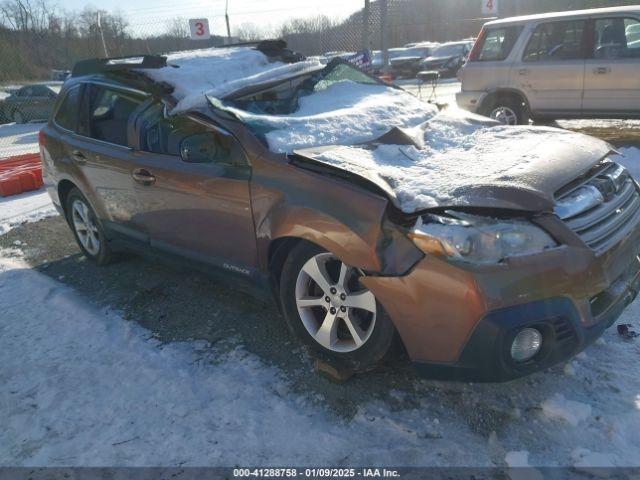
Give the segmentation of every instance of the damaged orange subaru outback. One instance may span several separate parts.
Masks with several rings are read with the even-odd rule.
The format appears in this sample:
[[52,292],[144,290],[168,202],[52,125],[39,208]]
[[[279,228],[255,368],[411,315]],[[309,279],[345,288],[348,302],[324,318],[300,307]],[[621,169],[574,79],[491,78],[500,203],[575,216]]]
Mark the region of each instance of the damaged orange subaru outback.
[[209,49],[158,56],[80,62],[64,86],[51,118],[39,136],[46,186],[57,208],[66,218],[85,256],[99,264],[108,264],[120,250],[136,250],[180,258],[210,272],[221,272],[225,281],[240,280],[274,294],[292,333],[318,357],[340,368],[364,371],[379,363],[397,337],[416,367],[431,377],[486,381],[505,381],[526,375],[570,358],[598,338],[636,296],[639,283],[640,196],[636,182],[612,158],[616,153],[601,140],[549,127],[505,127],[486,118],[451,110],[440,110],[337,59],[327,65],[298,56],[276,41],[249,47]]

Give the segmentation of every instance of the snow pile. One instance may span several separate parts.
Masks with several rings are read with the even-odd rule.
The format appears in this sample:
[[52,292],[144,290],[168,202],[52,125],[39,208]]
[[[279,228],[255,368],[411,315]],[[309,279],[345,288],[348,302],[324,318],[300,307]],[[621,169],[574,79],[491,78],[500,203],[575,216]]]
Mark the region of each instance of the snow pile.
[[501,126],[475,116],[445,110],[410,132],[418,146],[408,145],[380,145],[374,148],[356,145],[331,148],[314,155],[314,159],[370,179],[377,184],[387,185],[395,196],[394,203],[405,212],[410,213],[437,206],[452,200],[455,191],[471,184],[496,183],[519,185],[523,179],[536,176],[542,163],[552,162],[555,150],[563,146],[586,152],[596,158],[603,158],[610,150],[605,142],[586,136],[553,128],[537,127],[517,127]]
[[26,222],[33,222],[47,217],[54,216],[58,214],[50,199],[49,194],[45,191],[39,191],[35,192],[29,192],[4,198],[0,197],[0,235],[19,225]]
[[271,62],[267,56],[252,48],[211,48],[167,54],[167,63],[178,68],[168,67],[144,70],[145,75],[156,81],[168,83],[174,87],[174,96],[179,102],[173,112],[188,110],[206,104],[205,93],[214,97],[220,98],[247,85],[270,81],[323,67],[318,60],[312,60],[288,64],[280,62]]
[[559,420],[567,422],[571,426],[576,427],[582,422],[588,419],[591,415],[591,406],[579,402],[568,400],[561,394],[557,394],[543,402],[541,406],[543,414],[551,421]]
[[415,127],[436,115],[437,110],[434,106],[426,104],[404,91],[383,85],[365,85],[347,81],[341,81],[332,84],[326,88],[300,98],[298,111],[288,115],[269,115],[255,114],[231,107],[224,107],[256,131],[268,131],[265,135],[270,150],[277,152],[290,152],[296,149],[321,145],[349,145],[373,140],[387,132],[394,127]]

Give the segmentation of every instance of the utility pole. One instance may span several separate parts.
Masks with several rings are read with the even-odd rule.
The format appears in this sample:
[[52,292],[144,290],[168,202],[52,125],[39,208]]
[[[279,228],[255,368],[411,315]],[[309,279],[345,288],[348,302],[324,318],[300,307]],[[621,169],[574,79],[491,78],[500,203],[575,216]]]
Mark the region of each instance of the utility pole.
[[108,58],[109,56],[104,36],[104,34],[101,23],[101,13],[98,9],[97,14],[97,25],[101,38],[105,58]]
[[388,73],[389,67],[388,41],[387,8],[387,0],[379,0],[379,4],[381,9],[381,48],[383,56],[383,73]]
[[369,27],[370,15],[370,0],[364,0],[363,20],[362,41],[363,45],[362,46],[363,50],[369,51],[370,49]]
[[228,43],[231,43],[231,38],[230,25],[228,11],[228,0],[226,0],[225,13],[225,17],[227,33]]

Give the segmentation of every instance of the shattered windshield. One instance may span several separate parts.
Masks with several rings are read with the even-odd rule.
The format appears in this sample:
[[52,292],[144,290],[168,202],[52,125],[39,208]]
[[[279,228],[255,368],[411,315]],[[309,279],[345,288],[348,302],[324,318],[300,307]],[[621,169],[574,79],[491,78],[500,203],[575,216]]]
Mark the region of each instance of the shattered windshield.
[[376,78],[370,76],[344,61],[332,63],[321,71],[289,78],[260,90],[255,88],[252,93],[232,98],[220,99],[208,95],[209,102],[220,114],[229,115],[240,121],[273,152],[291,152],[298,149],[324,145],[348,145],[370,141],[381,136],[395,127],[412,128],[431,118],[438,111],[435,107],[421,101],[416,97],[399,88],[382,82]]
[[347,81],[365,85],[372,85],[381,84],[381,82],[345,62],[333,62],[324,69],[314,74],[285,80],[274,86],[272,85],[265,89],[225,102],[244,111],[256,114],[285,115],[295,112],[298,108],[300,99],[317,92],[323,91],[335,83]]

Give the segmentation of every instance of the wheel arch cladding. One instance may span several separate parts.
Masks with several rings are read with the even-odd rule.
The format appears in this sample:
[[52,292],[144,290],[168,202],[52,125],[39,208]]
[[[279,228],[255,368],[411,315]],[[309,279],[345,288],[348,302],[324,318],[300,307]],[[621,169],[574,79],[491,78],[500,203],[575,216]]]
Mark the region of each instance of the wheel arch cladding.
[[498,100],[505,99],[514,100],[520,102],[525,105],[526,108],[529,108],[529,104],[527,99],[525,95],[521,92],[517,90],[511,89],[498,89],[491,92],[485,97],[481,106],[480,110],[488,114],[490,109],[495,105]]
[[58,184],[57,190],[60,203],[66,214],[66,205],[68,196],[70,191],[75,188],[78,188],[74,183],[67,179],[62,179]]

